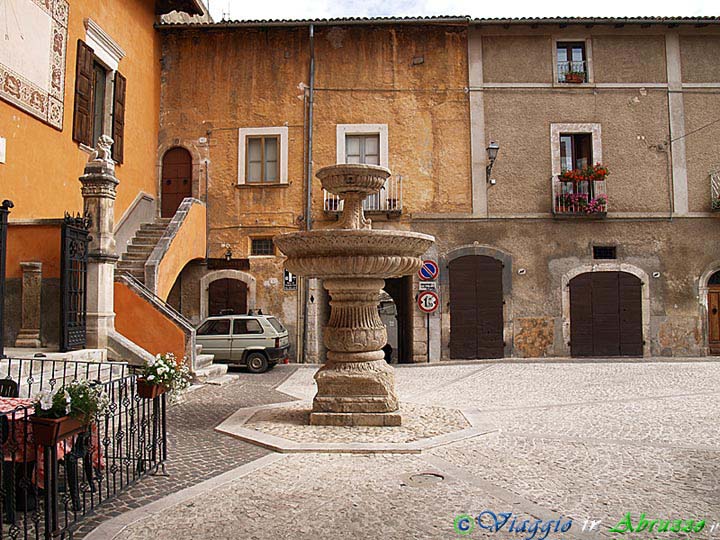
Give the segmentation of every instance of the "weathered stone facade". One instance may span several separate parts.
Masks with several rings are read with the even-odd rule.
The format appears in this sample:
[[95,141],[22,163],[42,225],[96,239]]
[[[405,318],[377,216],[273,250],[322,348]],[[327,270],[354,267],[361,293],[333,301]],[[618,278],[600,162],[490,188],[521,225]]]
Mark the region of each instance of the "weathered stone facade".
[[[418,277],[398,285],[405,319],[398,325],[409,340],[401,360],[420,362],[450,358],[454,308],[450,303],[450,265],[461,256],[488,257],[502,262],[502,350],[505,357],[570,356],[571,324],[570,280],[580,275],[600,271],[627,274],[638,278],[643,355],[690,356],[707,354],[707,280],[720,266],[717,214],[711,212],[709,171],[720,162],[720,126],[708,112],[720,110],[720,67],[711,52],[720,48],[720,27],[716,24],[595,24],[561,21],[472,22],[452,19],[409,24],[375,21],[316,25],[313,38],[315,67],[313,125],[309,130],[310,25],[164,26],[160,150],[182,145],[191,150],[198,173],[194,192],[208,201],[210,257],[221,258],[229,243],[233,258],[248,260],[240,278],[254,287],[253,306],[278,315],[296,337],[298,360],[323,360],[317,346],[327,319],[327,297],[317,283],[295,291],[284,291],[282,257],[250,255],[251,240],[305,228],[308,131],[312,134],[312,171],[344,159],[344,133],[377,133],[380,141],[379,161],[403,179],[401,211],[370,214],[375,229],[413,230],[434,235],[438,243],[425,255],[440,262],[440,310],[427,318],[414,306]],[[607,216],[560,218],[554,214],[553,176],[560,173],[559,132],[591,134],[593,159],[608,167]],[[241,128],[273,128],[286,134],[287,177],[267,185],[240,183]],[[213,271],[195,262],[184,270],[170,299],[195,321],[203,314],[198,282]],[[558,82],[557,43],[584,43],[586,83]],[[312,180],[312,227],[318,228],[336,218],[316,179]],[[492,139],[501,148],[489,182],[485,149]],[[615,260],[593,259],[593,246],[615,246]],[[307,341],[301,340],[307,316]]]

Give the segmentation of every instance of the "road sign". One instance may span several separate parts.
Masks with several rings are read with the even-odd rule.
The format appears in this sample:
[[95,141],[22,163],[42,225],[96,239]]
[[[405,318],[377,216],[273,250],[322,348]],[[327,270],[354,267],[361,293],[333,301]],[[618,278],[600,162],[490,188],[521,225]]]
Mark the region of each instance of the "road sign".
[[439,299],[436,293],[432,291],[425,291],[419,294],[417,302],[419,309],[425,313],[429,314],[435,312],[439,306]]
[[284,269],[284,290],[297,290],[297,276],[293,274],[286,269]]
[[428,281],[436,279],[439,273],[439,267],[436,261],[430,260],[424,260],[421,268],[418,272],[418,275],[422,281],[423,280]]
[[435,281],[423,281],[419,282],[419,290],[422,291],[436,291],[437,289],[437,282]]

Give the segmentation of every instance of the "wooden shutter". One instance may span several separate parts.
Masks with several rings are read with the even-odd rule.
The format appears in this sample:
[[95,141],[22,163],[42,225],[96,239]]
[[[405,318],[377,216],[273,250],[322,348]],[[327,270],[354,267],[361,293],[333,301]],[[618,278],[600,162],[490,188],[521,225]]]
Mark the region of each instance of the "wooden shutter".
[[85,44],[82,40],[78,40],[76,67],[75,94],[74,104],[73,127],[72,139],[88,146],[92,146],[93,102],[93,70],[94,52],[92,48]]
[[115,75],[113,103],[112,137],[114,141],[112,148],[112,158],[118,163],[123,163],[124,147],[124,123],[126,92],[126,78],[117,71]]

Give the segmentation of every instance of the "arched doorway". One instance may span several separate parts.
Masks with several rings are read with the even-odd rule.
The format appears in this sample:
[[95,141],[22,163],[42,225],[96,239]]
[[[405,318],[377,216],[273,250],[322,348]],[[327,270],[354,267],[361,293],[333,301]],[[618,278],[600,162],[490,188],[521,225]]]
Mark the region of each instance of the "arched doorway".
[[720,271],[712,274],[709,279],[707,287],[708,291],[707,305],[708,321],[708,343],[711,354],[716,355],[720,354]]
[[[388,341],[393,348],[392,358],[399,363],[412,363],[412,339],[413,335],[412,324],[413,295],[412,290],[412,277],[407,277],[386,279],[384,291],[392,301],[392,305],[386,304],[386,313],[390,312],[391,319],[386,320],[381,313],[381,317],[386,324],[388,332]],[[394,327],[390,325],[394,322]]]
[[451,359],[502,358],[504,354],[503,327],[503,265],[501,261],[492,257],[481,255],[468,255],[451,260],[449,264],[450,290],[450,355]]
[[190,154],[186,149],[179,147],[175,147],[166,152],[163,158],[162,164],[161,209],[161,217],[170,218],[174,215],[183,199],[192,196],[192,159]]
[[208,316],[228,314],[242,314],[247,313],[247,285],[242,281],[230,278],[226,278],[213,281],[208,286]]
[[642,281],[635,275],[619,271],[583,272],[569,281],[570,297],[570,341],[571,357],[582,357],[643,356],[643,345]]

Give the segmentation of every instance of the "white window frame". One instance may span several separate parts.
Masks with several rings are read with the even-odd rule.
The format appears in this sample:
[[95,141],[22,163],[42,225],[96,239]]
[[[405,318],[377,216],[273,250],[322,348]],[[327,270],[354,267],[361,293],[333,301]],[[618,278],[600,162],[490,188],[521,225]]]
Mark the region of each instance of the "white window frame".
[[[586,86],[594,83],[594,77],[592,47],[592,39],[588,37],[559,36],[557,35],[553,37],[553,46],[552,50],[553,60],[552,64],[553,70],[553,84],[561,87]],[[585,48],[587,75],[587,81],[584,83],[574,83],[558,82],[557,47],[558,42],[584,42]]]
[[560,133],[575,134],[580,134],[587,133],[591,134],[593,165],[596,163],[602,163],[602,153],[601,124],[597,123],[552,123],[550,127],[551,150],[552,166],[552,177],[558,177],[562,172],[560,141]]
[[[288,183],[288,127],[259,127],[255,128],[239,128],[238,153],[238,185],[244,185],[261,187],[264,186]],[[280,141],[279,156],[280,161],[279,178],[277,182],[247,182],[246,175],[246,139],[253,136],[278,136]]]
[[[86,17],[84,24],[86,30],[85,43],[93,49],[94,60],[107,70],[105,86],[105,94],[103,116],[103,125],[102,134],[112,137],[112,119],[114,100],[114,88],[115,74],[118,70],[120,61],[126,54],[120,45],[92,19]],[[88,152],[94,150],[80,143],[82,149]]]
[[389,168],[388,151],[388,124],[337,124],[336,129],[336,146],[337,150],[336,157],[336,163],[341,164],[346,164],[346,136],[351,135],[379,135],[379,150],[380,154],[379,158],[380,166]]

